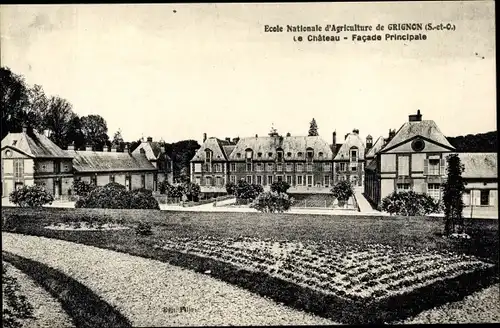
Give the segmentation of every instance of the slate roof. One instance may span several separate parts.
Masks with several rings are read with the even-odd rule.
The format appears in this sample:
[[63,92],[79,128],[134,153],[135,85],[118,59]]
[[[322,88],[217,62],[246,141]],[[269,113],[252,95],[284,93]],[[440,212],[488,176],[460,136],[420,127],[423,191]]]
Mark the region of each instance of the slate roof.
[[462,177],[467,178],[497,178],[498,174],[497,169],[497,153],[458,153],[461,160],[462,164],[464,164],[464,172],[462,173]]
[[[143,142],[131,153],[135,154],[140,153],[140,149],[144,149],[147,159],[151,161],[157,160],[160,158],[161,152],[161,146],[159,142]],[[170,161],[170,158],[165,152],[166,159]]]
[[222,148],[225,146],[229,146],[228,142],[214,137],[210,137],[205,141],[197,151],[191,161],[205,161],[206,153],[205,155],[205,150],[208,149],[212,151],[212,161],[227,161],[227,156]]
[[8,147],[19,151],[33,158],[71,158],[71,155],[67,153],[49,139],[45,135],[37,133],[35,130],[30,132],[10,133],[1,141],[1,148]]
[[453,150],[454,148],[448,141],[439,129],[434,121],[430,120],[423,120],[419,121],[407,122],[397,131],[395,136],[389,142],[384,148],[384,150],[388,150],[392,147],[402,143],[414,137],[419,136],[426,138]]
[[384,138],[383,136],[379,136],[373,145],[372,148],[369,149],[365,156],[365,158],[371,158],[375,157],[376,154],[384,148]]
[[73,167],[78,172],[107,172],[130,171],[144,171],[149,170],[154,171],[156,169],[150,162],[144,154],[137,154],[125,152],[109,152],[87,151],[66,150],[68,154],[73,156]]
[[[241,138],[229,156],[229,160],[245,160],[245,154],[247,149],[251,149],[253,152],[253,159],[275,160],[277,149],[282,148],[285,160],[305,160],[306,156],[306,150],[311,147],[314,151],[313,156],[313,160],[329,160],[333,159],[333,152],[328,143],[319,136],[291,136],[287,137],[273,136],[264,136],[260,137],[255,137]],[[261,158],[257,158],[259,153],[261,153]],[[319,152],[323,153],[322,157],[319,156]],[[303,156],[298,156],[299,151]],[[272,152],[272,157],[267,156]],[[239,152],[240,158],[236,157]],[[290,156],[287,155],[291,152]]]
[[336,154],[334,160],[348,160],[349,158],[349,150],[353,147],[357,147],[359,151],[358,152],[358,158],[361,160],[365,159],[364,158],[365,146],[363,141],[357,133],[349,133],[345,141],[340,148]]

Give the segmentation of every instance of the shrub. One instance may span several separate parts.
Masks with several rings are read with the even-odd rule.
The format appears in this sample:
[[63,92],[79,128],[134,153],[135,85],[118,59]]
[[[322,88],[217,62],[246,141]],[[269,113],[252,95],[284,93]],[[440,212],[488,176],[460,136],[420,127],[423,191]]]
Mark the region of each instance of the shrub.
[[278,193],[286,193],[291,186],[285,181],[277,181],[273,183],[272,183],[270,188],[272,189],[270,190]]
[[49,193],[41,186],[36,185],[30,186],[26,186],[26,185],[10,193],[9,201],[21,207],[41,207],[46,204],[51,204],[54,200],[53,196]]
[[152,191],[145,189],[139,189],[132,191],[126,190],[126,187],[117,183],[110,183],[104,186],[98,187],[92,191],[86,196],[79,199],[75,204],[75,208],[102,208],[125,209],[159,209],[158,203],[152,195]]
[[201,192],[201,189],[199,185],[195,183],[190,182],[186,182],[185,184],[184,182],[183,189],[184,195],[186,195],[188,201],[199,201],[199,196]]
[[235,194],[236,188],[236,184],[233,182],[229,182],[227,183],[226,183],[225,187],[228,194],[231,195]]
[[145,190],[139,189],[133,191],[130,195],[130,203],[129,208],[134,209],[160,209],[159,205],[157,201],[153,196],[151,190]]
[[167,189],[167,193],[168,197],[177,198],[181,198],[184,193],[184,188],[182,184],[178,184],[174,185],[168,185]]
[[141,222],[137,225],[136,230],[136,234],[145,236],[152,235],[152,227],[150,223],[146,222]]
[[340,181],[336,184],[334,186],[331,190],[331,191],[333,195],[338,201],[341,206],[351,198],[354,194],[354,192],[352,186],[349,181],[345,180],[344,181]]
[[392,214],[408,216],[425,215],[438,212],[439,210],[439,203],[430,196],[426,194],[422,194],[411,191],[406,192],[394,192],[383,199],[381,209],[386,212]]
[[260,192],[264,191],[263,190],[262,186],[254,184],[250,184],[244,180],[243,179],[239,181],[238,182],[235,189],[235,194],[238,203],[242,203],[254,200]]
[[456,154],[447,155],[447,178],[443,186],[443,205],[445,216],[445,234],[449,235],[457,230],[458,233],[462,233],[464,229],[464,224],[463,209],[464,205],[462,196],[465,190],[465,182],[462,176],[464,170],[464,166],[461,162],[460,157]]
[[260,193],[252,203],[250,207],[256,209],[261,212],[268,213],[276,213],[274,212],[282,213],[289,210],[293,204],[293,198],[289,197],[287,193],[281,193],[273,191],[268,192]]
[[97,187],[92,183],[84,181],[78,180],[74,180],[73,183],[73,189],[76,195],[79,196],[85,196]]

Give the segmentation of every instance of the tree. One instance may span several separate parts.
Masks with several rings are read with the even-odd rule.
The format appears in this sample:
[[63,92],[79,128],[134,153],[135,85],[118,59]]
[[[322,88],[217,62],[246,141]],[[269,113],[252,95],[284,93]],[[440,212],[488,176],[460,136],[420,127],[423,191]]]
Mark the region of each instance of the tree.
[[68,145],[72,143],[74,144],[75,149],[79,149],[85,146],[85,137],[83,134],[81,127],[81,121],[77,114],[73,114],[72,117],[68,123],[68,130],[66,140],[67,138]]
[[194,156],[197,150],[201,147],[197,141],[193,140],[183,140],[178,142],[170,144],[166,143],[165,148],[166,152],[173,161],[173,175],[176,180],[188,180],[190,173],[190,161]]
[[199,201],[199,196],[201,192],[201,189],[199,185],[195,183],[189,182],[185,182],[183,187],[184,191],[184,195],[186,195],[188,201]]
[[38,185],[34,185],[30,186],[24,185],[24,186],[10,193],[9,199],[12,203],[17,205],[21,207],[41,207],[46,204],[51,204],[54,199],[52,195],[46,191],[43,187]]
[[462,233],[464,229],[463,209],[464,205],[462,196],[465,190],[465,182],[462,176],[464,166],[461,162],[460,157],[456,154],[451,154],[446,157],[447,163],[447,178],[443,186],[443,196],[445,219],[445,236],[455,232],[455,228],[458,228],[458,233]]
[[261,212],[268,213],[276,213],[274,212],[282,213],[289,210],[293,204],[293,198],[291,198],[285,193],[272,191],[259,194],[255,199],[249,207],[254,208]]
[[497,131],[491,131],[491,132],[475,134],[476,135],[469,134],[465,136],[447,137],[447,139],[453,147],[455,147],[457,152],[497,152],[498,148],[498,144]]
[[313,118],[311,122],[310,121],[310,126],[308,134],[308,136],[318,136],[318,127],[316,122],[314,118]]
[[96,186],[90,182],[79,180],[73,180],[73,189],[76,195],[79,196],[87,196],[90,192],[96,188]]
[[289,188],[290,188],[290,184],[289,184],[285,181],[276,181],[271,184],[271,191],[277,192],[280,193],[286,193]]
[[236,196],[238,204],[239,203],[247,203],[250,201],[254,200],[259,194],[263,192],[263,188],[261,185],[255,184],[251,184],[246,181],[242,179],[241,180],[240,179],[236,185],[236,186],[234,194]]
[[49,138],[60,147],[63,148],[67,147],[72,141],[68,138],[70,134],[70,126],[76,115],[72,110],[72,105],[66,100],[62,98],[53,96],[49,99],[47,108],[43,116],[43,126],[51,132]]
[[9,68],[0,67],[0,74],[1,106],[2,119],[1,126],[2,139],[10,132],[21,132],[23,124],[28,123],[24,114],[24,109],[29,105],[28,89],[22,76],[14,74]]
[[81,118],[81,126],[82,132],[85,137],[86,143],[92,145],[97,149],[101,149],[105,145],[109,138],[107,134],[108,130],[106,122],[102,116],[98,115],[89,115]]
[[113,137],[112,144],[113,145],[118,147],[121,148],[124,142],[123,138],[121,134],[121,129],[118,129],[117,133],[116,131]]
[[334,197],[338,200],[339,204],[339,206],[344,206],[347,201],[354,195],[354,192],[352,186],[349,181],[345,180],[341,181],[340,181],[336,184],[334,186],[331,190],[332,193]]
[[27,92],[28,100],[28,105],[25,107],[24,112],[25,118],[28,123],[27,125],[41,133],[44,128],[44,116],[47,111],[49,104],[49,100],[45,94],[41,86],[35,84],[32,88],[28,88]]

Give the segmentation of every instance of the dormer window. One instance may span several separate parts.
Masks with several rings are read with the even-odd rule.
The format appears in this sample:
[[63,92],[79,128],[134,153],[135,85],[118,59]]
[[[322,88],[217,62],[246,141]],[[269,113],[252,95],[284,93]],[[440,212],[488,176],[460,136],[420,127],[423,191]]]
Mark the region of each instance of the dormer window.
[[261,158],[262,157],[262,153],[260,151],[257,155],[258,158]]
[[252,159],[253,155],[253,151],[251,149],[247,149],[246,152],[246,159]]
[[241,158],[241,154],[239,153],[237,153],[236,156],[239,160]]
[[298,152],[297,154],[299,158],[302,158],[303,154],[302,152]]
[[323,156],[323,152],[319,152],[318,155],[321,159]]
[[308,150],[307,153],[307,157],[308,159],[312,159],[314,154],[315,153],[311,150]]
[[290,153],[289,151],[287,154],[287,157],[291,157],[292,155],[291,151]]
[[354,147],[350,149],[350,160],[353,161],[357,161],[358,159],[358,149],[355,147]]
[[210,149],[206,149],[208,150],[205,150],[205,161],[207,162],[211,162],[212,160],[212,151]]
[[17,140],[13,140],[12,145],[13,146],[15,146],[17,144]]
[[283,152],[282,150],[278,150],[277,153],[277,160],[279,161],[283,160]]
[[273,153],[271,152],[270,153],[269,151],[268,156],[270,159],[273,155]]

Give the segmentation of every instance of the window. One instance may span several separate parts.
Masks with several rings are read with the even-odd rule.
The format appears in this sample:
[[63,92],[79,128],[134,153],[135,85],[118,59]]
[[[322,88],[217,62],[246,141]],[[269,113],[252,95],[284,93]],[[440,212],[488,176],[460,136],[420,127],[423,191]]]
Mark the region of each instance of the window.
[[194,172],[198,172],[197,173],[201,172],[202,168],[201,167],[201,163],[195,163],[194,166]]
[[303,163],[297,163],[296,166],[296,171],[299,172],[303,172],[304,168],[304,167]]
[[277,176],[277,180],[278,182],[282,182],[283,180],[283,176]]
[[252,176],[251,175],[247,175],[246,177],[246,181],[250,184],[252,183]]
[[206,154],[205,160],[206,162],[210,162],[212,159],[212,151],[208,149],[206,150],[205,151],[205,156]]
[[440,198],[440,194],[441,188],[440,184],[436,184],[432,183],[430,184],[428,184],[428,195],[432,197],[436,200],[439,200]]
[[253,155],[253,154],[252,150],[247,150],[246,153],[246,159],[252,159]]
[[307,178],[307,186],[310,187],[312,186],[313,182],[313,177],[312,175],[308,175]]
[[292,176],[288,175],[287,177],[286,175],[286,182],[290,185],[292,185]]
[[312,160],[314,152],[312,150],[308,150],[307,153],[307,159]]
[[260,185],[262,185],[262,176],[257,176],[256,179],[256,183]]
[[260,151],[257,155],[258,158],[261,158],[262,157],[262,153]]
[[273,155],[273,153],[271,152],[270,153],[269,151],[268,156],[270,159]]
[[278,172],[282,172],[283,171],[283,167],[282,164],[277,164],[277,170]]
[[238,159],[241,158],[241,154],[239,153],[237,153],[236,156]]
[[332,171],[331,170],[331,164],[329,163],[323,163],[323,171],[328,172]]
[[303,185],[303,177],[301,176],[296,176],[297,185]]
[[485,206],[490,205],[489,202],[490,190],[481,190],[480,193],[480,205]]
[[291,152],[287,152],[287,157],[291,157],[292,155],[292,153]]
[[222,172],[222,165],[219,163],[215,163],[214,166],[214,171],[217,172]]
[[256,163],[256,171],[261,172],[263,171],[263,164],[261,163]]
[[313,167],[311,163],[308,163],[307,166],[307,172],[312,172]]
[[212,167],[211,167],[210,163],[205,163],[203,167],[203,170],[206,172],[211,172]]
[[298,154],[297,154],[299,158],[302,158],[303,154],[302,152],[298,152]]
[[252,171],[252,164],[251,163],[247,163],[246,166],[246,170],[247,172]]
[[292,172],[293,170],[293,163],[287,163],[286,166],[286,171],[288,172]]
[[326,176],[328,175],[324,176],[324,183],[325,187],[328,187],[330,184],[330,176]]
[[196,177],[195,179],[196,185],[197,183],[200,187],[201,185],[201,178],[200,177]]
[[273,182],[273,176],[270,176],[270,174],[267,178],[267,182],[270,186]]
[[346,163],[340,163],[340,169],[339,170],[343,172],[344,171],[346,170]]
[[230,166],[231,171],[234,172],[236,171],[236,163],[231,163]]
[[14,160],[14,176],[17,177],[22,177],[24,173],[24,160],[22,159],[17,159],[19,160]]
[[323,152],[319,152],[318,154],[319,158],[323,158]]
[[274,169],[273,164],[273,163],[268,163],[268,171],[273,171],[273,167]]
[[141,186],[142,188],[146,188],[146,179],[145,175],[141,175]]
[[357,149],[350,149],[350,160],[353,161],[357,161],[358,159],[358,153]]
[[398,176],[409,176],[409,156],[405,155],[401,156],[399,156],[397,157],[398,163]]
[[350,170],[353,172],[357,171],[357,165],[356,163],[352,163],[350,167]]
[[428,164],[428,169],[427,174],[430,175],[439,175],[439,170],[440,160],[438,159],[429,159]]
[[283,151],[277,151],[277,159],[278,161],[282,161],[283,159]]
[[397,191],[400,192],[409,191],[410,189],[410,184],[408,183],[401,183],[397,184]]
[[233,175],[230,176],[230,181],[233,183],[235,183],[235,176]]
[[219,176],[217,176],[216,179],[216,185],[218,186],[222,186],[222,178]]
[[204,178],[206,179],[205,180],[206,186],[211,186],[213,185],[213,181],[212,177],[208,176]]
[[114,175],[110,175],[109,180],[110,184],[111,183],[115,182],[115,176]]

